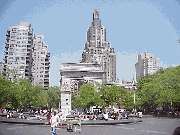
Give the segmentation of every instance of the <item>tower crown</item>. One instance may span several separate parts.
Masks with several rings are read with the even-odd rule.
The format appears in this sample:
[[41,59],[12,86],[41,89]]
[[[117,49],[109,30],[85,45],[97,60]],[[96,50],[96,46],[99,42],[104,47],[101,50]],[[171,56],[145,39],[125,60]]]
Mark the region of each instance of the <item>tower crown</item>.
[[99,19],[99,12],[96,8],[93,12],[93,21],[95,18]]

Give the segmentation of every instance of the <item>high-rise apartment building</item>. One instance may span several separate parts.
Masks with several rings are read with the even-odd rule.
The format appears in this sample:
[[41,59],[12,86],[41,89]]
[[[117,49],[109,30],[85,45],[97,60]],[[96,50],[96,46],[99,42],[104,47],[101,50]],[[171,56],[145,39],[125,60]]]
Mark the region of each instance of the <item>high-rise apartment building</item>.
[[99,18],[99,12],[96,8],[93,13],[93,21],[90,27],[88,28],[87,33],[87,39],[84,50],[82,54],[82,58],[81,63],[94,63],[101,64],[104,72],[106,73],[103,76],[103,82],[107,83],[111,83],[116,81],[116,57],[114,48],[110,48],[110,42],[108,41],[106,41],[106,28],[102,26],[101,25],[101,21]]
[[[30,24],[26,22],[20,22],[20,24],[21,25],[17,26],[12,25],[12,26],[8,28],[6,36],[6,44],[5,49],[6,47],[5,54],[5,60],[4,58],[5,63],[4,67],[6,68],[6,67],[10,69],[15,69],[19,75],[20,78],[25,78],[31,80],[32,78],[31,74],[32,64],[32,59],[33,41],[33,29],[32,29]],[[6,69],[4,69],[5,71],[6,73]]]
[[32,76],[32,82],[35,84],[41,84],[46,87],[49,87],[49,74],[50,62],[49,60],[50,54],[47,50],[47,46],[48,47],[43,40],[43,35],[35,35],[33,39],[33,43],[34,47],[32,56],[33,58]]
[[[34,73],[34,67],[37,68],[37,66],[41,67],[41,65],[37,65],[36,62],[38,58],[39,57],[34,57],[34,52],[41,52],[39,53],[46,51],[45,55],[50,55],[47,51],[47,46],[45,47],[38,47],[39,44],[34,43],[33,41],[37,41],[36,37],[33,32],[33,30],[28,22],[20,22],[20,24],[19,26],[15,26],[13,25],[8,28],[6,36],[5,57],[4,61],[5,61],[4,67],[4,71],[6,72],[6,68],[13,69],[15,69],[19,75],[19,78],[24,78],[28,79],[33,82],[36,80],[36,76],[32,76],[32,69]],[[48,56],[44,57],[44,66],[45,64],[45,60],[47,57]],[[44,45],[44,41],[41,45],[42,46]],[[41,57],[41,55],[38,56]],[[44,74],[43,77],[45,76]]]
[[159,58],[154,58],[153,54],[147,53],[142,53],[144,54],[139,54],[138,57],[138,61],[135,65],[136,71],[136,80],[137,80],[142,76],[146,74],[152,74],[159,70]]

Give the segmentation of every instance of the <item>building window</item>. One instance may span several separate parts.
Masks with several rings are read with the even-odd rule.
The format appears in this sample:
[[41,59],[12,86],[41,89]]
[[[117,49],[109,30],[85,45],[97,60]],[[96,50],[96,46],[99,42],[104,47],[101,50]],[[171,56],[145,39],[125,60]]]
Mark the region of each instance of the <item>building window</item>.
[[13,52],[9,52],[9,55],[13,55]]
[[16,28],[12,28],[12,31],[16,31]]
[[27,43],[27,41],[22,41],[22,43]]
[[8,61],[8,64],[12,64],[12,61]]
[[19,57],[14,58],[17,60],[15,61],[19,60]]
[[14,51],[14,49],[12,48],[10,48],[9,51]]
[[20,69],[24,69],[24,66],[20,66]]

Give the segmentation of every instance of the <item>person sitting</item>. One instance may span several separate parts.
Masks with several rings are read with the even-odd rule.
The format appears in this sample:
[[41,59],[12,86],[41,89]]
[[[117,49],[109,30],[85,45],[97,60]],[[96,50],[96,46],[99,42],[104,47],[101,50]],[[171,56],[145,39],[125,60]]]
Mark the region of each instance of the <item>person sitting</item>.
[[105,121],[108,121],[108,114],[106,113],[104,113],[104,117]]

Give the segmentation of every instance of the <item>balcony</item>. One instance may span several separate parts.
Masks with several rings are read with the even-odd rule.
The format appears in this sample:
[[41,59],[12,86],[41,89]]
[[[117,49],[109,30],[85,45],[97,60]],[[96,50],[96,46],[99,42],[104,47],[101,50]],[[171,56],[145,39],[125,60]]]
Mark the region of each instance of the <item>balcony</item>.
[[26,57],[26,62],[28,62],[29,64],[30,58]]
[[4,54],[5,58],[9,56],[8,53],[6,53]]
[[50,57],[50,53],[49,51],[46,55],[46,57]]
[[49,67],[50,69],[50,65],[48,64],[49,65],[45,65],[45,68]]
[[33,50],[31,48],[27,48],[27,52],[31,52]]
[[45,77],[45,79],[49,79],[49,76],[45,75],[44,79]]
[[27,49],[31,49],[33,48],[29,45],[27,45]]
[[[50,67],[49,65],[47,66],[45,65],[45,69],[47,71],[47,69],[49,69]],[[48,70],[49,71],[49,70]]]
[[7,57],[2,59],[5,61],[7,61]]
[[45,75],[49,75],[49,71],[47,72],[46,70]]
[[30,55],[30,52],[27,52],[26,55]]
[[49,84],[44,84],[44,89],[47,90],[49,86]]
[[44,81],[45,83],[49,83],[49,80],[45,79]]
[[50,63],[51,62],[45,61],[45,65],[49,65]]
[[6,44],[5,48],[9,48],[9,44]]

